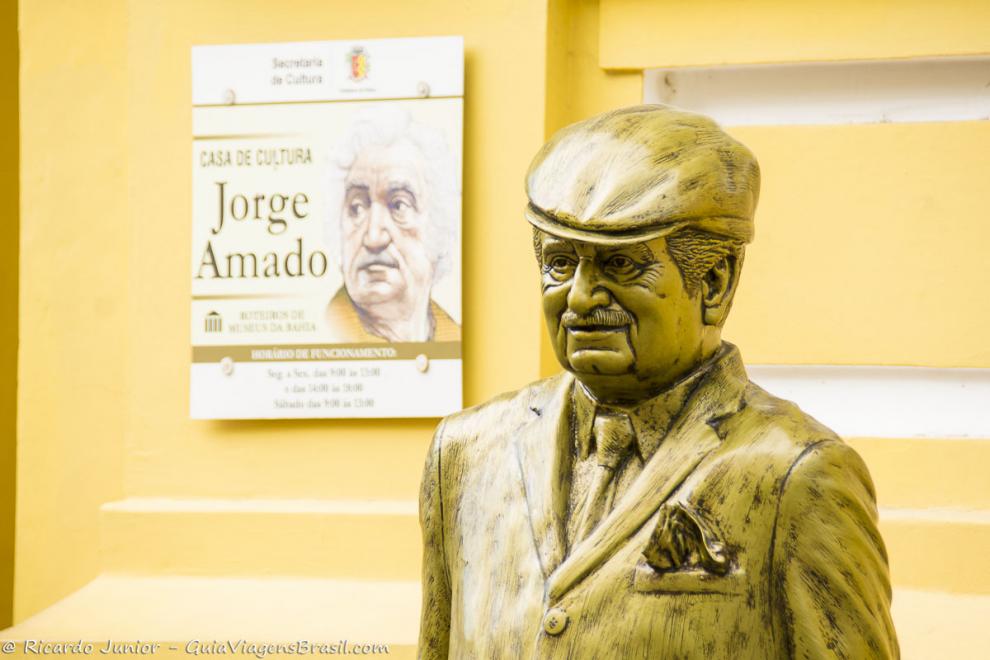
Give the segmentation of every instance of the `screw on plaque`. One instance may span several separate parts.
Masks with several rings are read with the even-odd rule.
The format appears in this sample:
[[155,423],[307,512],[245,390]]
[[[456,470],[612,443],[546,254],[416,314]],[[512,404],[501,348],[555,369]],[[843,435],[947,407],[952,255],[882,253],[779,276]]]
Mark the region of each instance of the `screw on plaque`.
[[220,364],[221,370],[224,375],[229,376],[233,375],[234,367],[234,360],[229,356],[221,359]]
[[416,89],[417,95],[421,97],[426,98],[430,96],[431,90],[429,84],[423,81],[421,81],[417,84]]
[[429,366],[429,359],[427,355],[423,354],[419,354],[415,359],[415,366],[420,372],[424,373],[428,370]]
[[226,105],[234,105],[236,101],[236,95],[233,89],[226,89],[223,94],[223,103]]

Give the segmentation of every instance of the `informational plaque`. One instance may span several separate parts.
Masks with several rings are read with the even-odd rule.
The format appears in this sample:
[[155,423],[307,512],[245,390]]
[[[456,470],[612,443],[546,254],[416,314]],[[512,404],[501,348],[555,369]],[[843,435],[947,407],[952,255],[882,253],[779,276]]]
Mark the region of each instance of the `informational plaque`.
[[461,204],[463,111],[463,42],[460,36],[193,47],[192,52],[192,103],[191,416],[204,419],[395,417],[438,417],[462,408]]

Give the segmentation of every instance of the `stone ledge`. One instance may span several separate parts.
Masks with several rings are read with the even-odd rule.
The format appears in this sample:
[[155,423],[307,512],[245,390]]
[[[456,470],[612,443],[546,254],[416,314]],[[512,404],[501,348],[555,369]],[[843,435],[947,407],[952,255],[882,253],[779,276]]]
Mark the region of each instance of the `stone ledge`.
[[101,506],[101,540],[104,571],[114,573],[220,576],[300,576],[324,578],[386,580],[419,580],[421,565],[420,535],[416,501],[246,500],[133,498]]
[[[212,578],[175,576],[155,577],[103,574],[78,591],[14,627],[0,632],[0,639],[93,640],[143,640],[185,642],[192,640],[248,640],[260,642],[341,641],[390,644],[390,658],[414,658],[420,606],[420,588],[418,582],[372,582],[284,578]],[[978,650],[990,647],[990,595],[966,595],[898,588],[894,594],[893,613],[904,660],[974,657]]]
[[418,582],[370,582],[317,579],[253,578],[154,577],[104,574],[42,612],[0,633],[1,639],[92,640],[152,640],[173,642],[243,640],[262,642],[290,642],[300,640],[316,642],[389,643],[391,657],[414,657],[420,605],[420,588]]
[[880,530],[886,544],[890,563],[892,582],[899,587],[944,591],[961,594],[990,594],[990,573],[982,565],[982,558],[990,556],[990,511],[953,508],[923,509],[899,509],[885,508],[880,510]]
[[[103,571],[109,573],[218,577],[291,576],[337,579],[417,581],[421,570],[420,533],[415,501],[235,500],[134,498],[106,504],[101,509]],[[938,590],[956,593],[990,594],[990,574],[984,571],[961,571],[944,558],[957,556],[961,547],[968,556],[990,556],[990,510],[951,508],[925,509],[885,508],[880,510],[881,530],[887,545],[894,585],[905,588]]]

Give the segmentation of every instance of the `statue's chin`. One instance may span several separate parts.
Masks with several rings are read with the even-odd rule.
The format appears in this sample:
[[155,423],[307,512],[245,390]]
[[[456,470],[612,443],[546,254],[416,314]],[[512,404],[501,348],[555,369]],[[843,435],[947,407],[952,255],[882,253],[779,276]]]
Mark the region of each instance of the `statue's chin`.
[[569,353],[568,360],[572,371],[577,374],[596,375],[623,375],[629,373],[632,365],[632,356],[624,351],[620,351],[600,349],[583,349]]
[[622,329],[601,330],[591,329],[572,329],[566,331],[564,348],[571,370],[578,374],[599,375],[614,375],[627,374],[633,367],[635,359],[629,345],[628,334]]

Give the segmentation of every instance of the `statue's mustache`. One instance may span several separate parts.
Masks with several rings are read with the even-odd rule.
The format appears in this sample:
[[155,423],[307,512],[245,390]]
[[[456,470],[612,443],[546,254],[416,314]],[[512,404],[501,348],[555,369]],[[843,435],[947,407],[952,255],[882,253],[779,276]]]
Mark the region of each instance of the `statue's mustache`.
[[562,325],[567,329],[591,327],[619,327],[630,325],[634,319],[624,310],[598,307],[585,315],[580,315],[570,310],[565,311],[561,318]]

